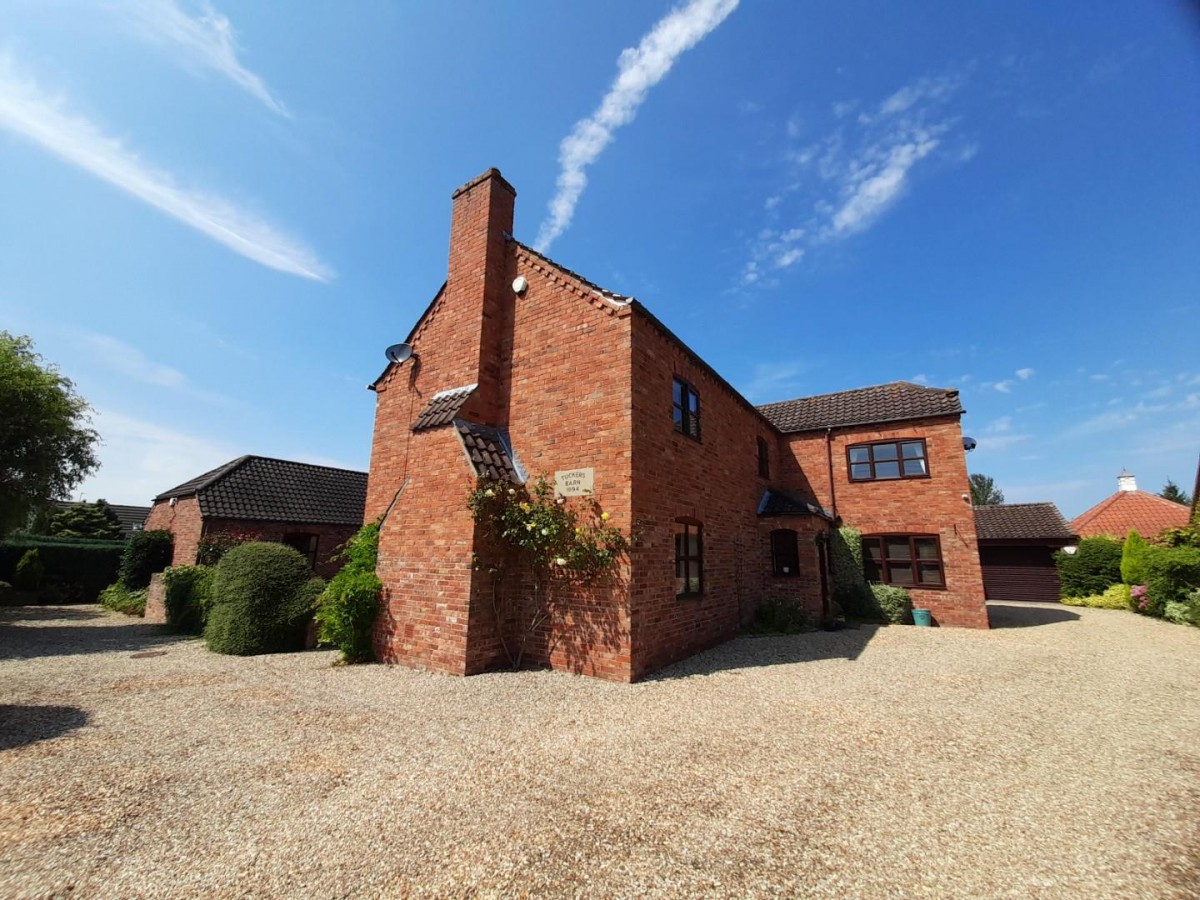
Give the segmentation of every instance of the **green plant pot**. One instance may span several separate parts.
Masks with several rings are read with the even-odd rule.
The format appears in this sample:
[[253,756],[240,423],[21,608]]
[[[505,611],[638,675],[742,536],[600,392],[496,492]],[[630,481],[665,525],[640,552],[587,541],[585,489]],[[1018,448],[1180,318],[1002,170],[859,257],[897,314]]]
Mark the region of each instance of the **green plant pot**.
[[914,625],[922,627],[931,627],[932,623],[930,610],[926,609],[920,609],[914,608],[912,611]]

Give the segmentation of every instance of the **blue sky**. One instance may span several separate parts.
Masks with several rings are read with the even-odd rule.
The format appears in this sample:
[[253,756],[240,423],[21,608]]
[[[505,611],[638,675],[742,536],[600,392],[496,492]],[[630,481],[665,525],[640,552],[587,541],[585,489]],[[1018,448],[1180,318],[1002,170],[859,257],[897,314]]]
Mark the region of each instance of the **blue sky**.
[[611,0],[607,3],[252,3],[229,0],[6,0],[0,26],[0,328],[28,335],[94,405],[104,467],[81,487],[82,496],[133,504],[237,455],[253,453],[366,469],[375,399],[364,387],[384,366],[383,348],[404,337],[445,276],[451,190],[493,165],[517,187],[516,236],[606,287],[638,297],[752,401],[764,402],[902,379],[962,390],[965,432],[979,440],[969,466],[994,477],[1010,501],[1053,500],[1070,517],[1111,493],[1123,466],[1154,492],[1169,478],[1190,490],[1200,446],[1200,15],[1184,2],[829,3]]

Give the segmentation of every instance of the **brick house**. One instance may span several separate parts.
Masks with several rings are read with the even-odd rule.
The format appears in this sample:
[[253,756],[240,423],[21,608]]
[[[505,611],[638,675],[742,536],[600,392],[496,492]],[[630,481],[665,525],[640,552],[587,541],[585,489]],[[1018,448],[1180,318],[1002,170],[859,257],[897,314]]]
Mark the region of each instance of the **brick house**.
[[465,500],[479,475],[519,482],[537,473],[582,472],[613,524],[640,536],[614,582],[573,588],[565,614],[544,633],[542,663],[626,683],[735,635],[768,597],[795,602],[817,616],[828,608],[827,534],[838,517],[868,534],[869,564],[878,578],[912,586],[915,599],[945,625],[987,626],[959,418],[963,411],[955,392],[901,383],[755,408],[638,301],[601,288],[512,238],[515,190],[493,169],[453,192],[448,278],[406,338],[413,357],[388,366],[372,386],[377,400],[365,519],[382,516],[379,568],[385,599],[375,632],[377,655],[383,660],[462,675],[488,670],[503,659],[488,597],[488,575],[472,566],[477,534]]
[[174,537],[173,565],[194,565],[202,537],[223,533],[250,534],[261,540],[288,543],[306,556],[317,574],[327,578],[336,573],[341,563],[331,560],[333,553],[362,526],[367,482],[367,473],[248,455],[233,460],[156,496],[144,529],[170,531]]

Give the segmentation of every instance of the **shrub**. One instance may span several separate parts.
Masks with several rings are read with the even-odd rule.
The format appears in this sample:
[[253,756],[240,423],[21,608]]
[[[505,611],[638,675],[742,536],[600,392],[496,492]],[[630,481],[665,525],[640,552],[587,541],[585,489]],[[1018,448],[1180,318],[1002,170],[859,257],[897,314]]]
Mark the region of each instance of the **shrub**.
[[133,590],[148,587],[151,575],[164,569],[171,563],[173,551],[173,541],[171,533],[167,531],[140,531],[133,533],[127,543],[122,557],[119,581],[127,588]]
[[1123,547],[1122,542],[1106,537],[1094,537],[1081,540],[1074,555],[1059,550],[1054,556],[1060,579],[1062,597],[1083,597],[1101,594],[1111,585],[1121,582],[1121,563]]
[[310,620],[319,579],[313,579],[306,560],[298,551],[281,543],[251,542],[230,549],[218,564],[212,584],[212,601],[204,631],[204,637],[210,649],[219,653],[242,655],[298,650],[304,647],[306,626]]
[[1200,521],[1195,521],[1185,526],[1168,528],[1159,533],[1155,539],[1156,544],[1174,547],[1182,546],[1200,548]]
[[813,630],[804,612],[797,603],[775,598],[771,598],[762,602],[756,610],[753,631],[761,633],[788,634],[795,634]]
[[76,600],[84,602],[96,602],[100,591],[117,578],[124,542],[104,541],[23,535],[13,535],[0,545],[0,579],[11,582],[16,580],[15,569],[23,555],[30,549],[36,549],[45,572],[39,594],[43,600]]
[[132,616],[144,616],[147,594],[147,589],[130,589],[124,586],[121,582],[117,581],[100,592],[100,602],[105,608]]
[[863,619],[873,619],[878,617],[878,609],[872,592],[866,583],[863,566],[861,533],[853,527],[844,525],[830,534],[830,558],[833,587],[833,598],[847,616]]
[[198,546],[196,563],[200,565],[209,566],[216,566],[224,555],[234,547],[246,543],[260,540],[261,535],[257,532],[224,530],[205,534],[201,539]]
[[14,576],[14,583],[19,590],[30,591],[36,591],[40,588],[44,575],[44,567],[40,559],[40,554],[38,548],[30,548],[23,554],[16,566]]
[[1151,547],[1136,530],[1130,530],[1123,547],[1120,568],[1122,582],[1127,585],[1142,584],[1146,583],[1148,575],[1147,568],[1147,557]]
[[379,598],[382,585],[376,574],[380,522],[375,522],[360,529],[346,544],[338,555],[347,562],[332,579],[319,598],[315,617],[318,627],[318,641],[336,646],[342,653],[341,662],[358,663],[373,659],[371,632],[379,607]]
[[1177,624],[1182,624],[1200,627],[1200,590],[1192,591],[1183,601],[1170,601],[1165,605],[1164,618]]
[[1200,586],[1200,548],[1186,546],[1174,547],[1159,546],[1152,549],[1147,558],[1146,602],[1138,611],[1157,617],[1164,617],[1167,603],[1185,601],[1191,591]]
[[1110,609],[1128,609],[1132,608],[1130,592],[1130,586],[1126,584],[1116,584],[1111,586],[1101,594],[1092,595],[1085,597],[1062,598],[1063,605]]
[[203,631],[212,599],[212,583],[216,570],[210,566],[189,566],[169,567],[163,571],[164,599],[167,626],[177,632],[200,635]]
[[892,624],[898,624],[912,621],[912,604],[910,595],[905,588],[894,585],[874,584],[870,586],[877,618]]

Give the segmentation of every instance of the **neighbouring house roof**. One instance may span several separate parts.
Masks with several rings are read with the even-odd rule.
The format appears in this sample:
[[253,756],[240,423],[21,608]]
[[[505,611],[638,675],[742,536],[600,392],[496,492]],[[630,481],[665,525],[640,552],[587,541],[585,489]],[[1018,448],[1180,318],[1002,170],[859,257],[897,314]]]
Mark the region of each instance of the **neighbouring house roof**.
[[1154,537],[1165,528],[1182,527],[1188,524],[1190,517],[1189,507],[1140,490],[1126,490],[1117,492],[1086,511],[1071,521],[1070,527],[1082,537],[1106,535],[1123,539],[1132,529],[1147,538]]
[[978,541],[1017,541],[1067,543],[1075,541],[1077,537],[1054,503],[1046,502],[978,506],[974,508]]
[[323,524],[361,524],[365,508],[367,473],[257,456],[248,455],[240,457],[158,495],[155,502],[195,495],[203,517]]
[[[120,523],[123,534],[127,536],[133,532],[141,529],[151,509],[149,506],[143,506],[108,504],[115,514]],[[79,505],[79,502],[71,501],[55,501],[54,505],[57,511],[64,510]]]
[[796,516],[800,515],[809,516],[817,516],[833,521],[833,516],[814,502],[794,493],[775,489],[765,490],[758,506],[757,515],[761,517]]
[[454,423],[470,464],[479,477],[521,484],[525,483],[526,477],[512,448],[508,433],[505,429],[499,429],[457,419]]
[[466,386],[445,390],[434,395],[425,409],[411,426],[413,431],[449,424],[454,420],[463,405],[478,385],[472,384]]
[[957,390],[926,387],[913,383],[900,381],[885,384],[767,404],[757,408],[782,433],[800,432],[835,427],[891,422],[942,416],[961,416],[964,412]]

